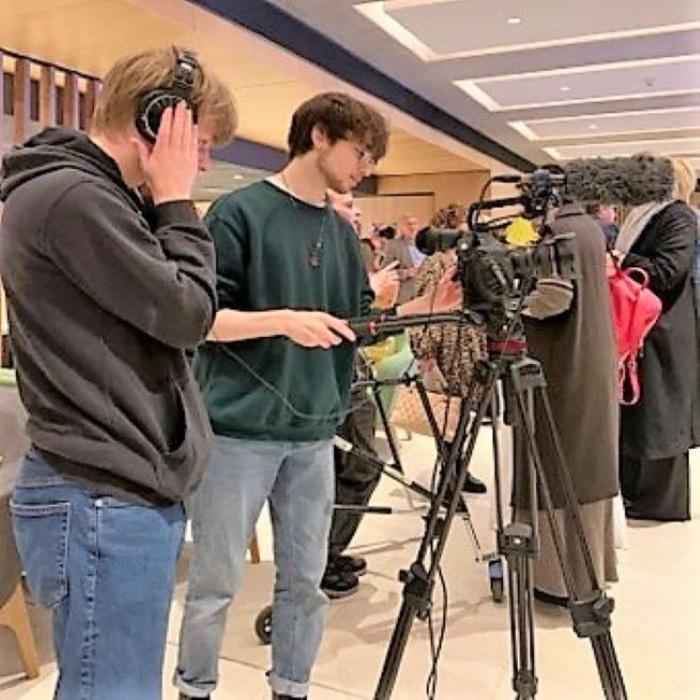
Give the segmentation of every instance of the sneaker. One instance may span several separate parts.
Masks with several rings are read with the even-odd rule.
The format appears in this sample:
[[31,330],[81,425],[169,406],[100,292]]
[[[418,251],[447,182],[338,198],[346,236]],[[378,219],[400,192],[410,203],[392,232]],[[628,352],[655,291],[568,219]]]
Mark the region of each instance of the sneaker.
[[365,574],[367,570],[367,564],[366,559],[359,557],[355,557],[348,555],[339,555],[330,562],[328,568],[331,568],[336,571],[353,573],[356,576],[361,576]]
[[321,588],[328,597],[333,600],[343,598],[352,595],[358,590],[359,582],[358,577],[350,572],[345,572],[327,568],[321,582]]
[[478,494],[484,494],[488,491],[485,483],[468,472],[464,483],[462,489],[462,491],[469,493]]

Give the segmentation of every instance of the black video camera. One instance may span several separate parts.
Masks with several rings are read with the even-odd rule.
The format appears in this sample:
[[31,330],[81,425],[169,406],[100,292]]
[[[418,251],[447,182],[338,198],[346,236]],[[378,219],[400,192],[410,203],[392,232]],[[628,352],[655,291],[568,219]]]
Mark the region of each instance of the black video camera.
[[[501,310],[514,305],[510,301],[527,293],[538,279],[550,278],[575,279],[578,275],[578,260],[573,233],[553,235],[546,223],[549,207],[560,205],[558,190],[563,182],[563,176],[546,170],[539,170],[529,176],[517,176],[520,196],[501,199],[487,200],[481,199],[470,206],[468,217],[468,231],[441,229],[427,227],[418,232],[415,245],[426,255],[456,247],[459,277],[468,295],[470,309],[489,312],[496,306]],[[504,229],[516,216],[539,220],[539,242],[526,246],[512,246],[499,239],[496,232]],[[482,222],[480,216],[482,212],[512,206],[520,206],[517,216],[512,214]]]

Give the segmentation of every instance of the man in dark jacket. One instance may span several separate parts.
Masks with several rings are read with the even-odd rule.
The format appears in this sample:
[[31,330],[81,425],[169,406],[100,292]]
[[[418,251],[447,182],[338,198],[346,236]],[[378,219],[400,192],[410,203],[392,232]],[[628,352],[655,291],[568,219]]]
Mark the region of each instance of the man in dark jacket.
[[[235,126],[235,112],[229,91],[190,55],[169,49],[145,52],[119,61],[106,76],[89,136],[69,129],[47,129],[5,157],[2,190],[4,205],[0,243],[0,269],[9,300],[10,322],[20,393],[29,415],[28,430],[32,445],[15,486],[12,507],[15,535],[32,594],[38,604],[51,608],[59,674],[56,696],[59,700],[128,698],[159,700],[165,637],[176,564],[185,524],[182,500],[198,483],[211,446],[208,420],[184,353],[207,334],[216,310],[214,248],[190,198],[197,169],[206,167],[210,142],[228,142]],[[181,89],[159,116],[149,115],[153,144],[135,126],[146,96],[157,88],[169,92],[179,81]]]

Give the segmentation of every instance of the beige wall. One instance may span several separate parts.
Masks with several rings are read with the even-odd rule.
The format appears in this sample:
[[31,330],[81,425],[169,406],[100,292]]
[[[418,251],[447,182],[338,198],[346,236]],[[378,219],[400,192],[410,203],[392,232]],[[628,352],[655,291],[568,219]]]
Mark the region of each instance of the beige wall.
[[490,176],[489,171],[471,171],[469,172],[451,172],[432,174],[420,174],[400,176],[388,176],[380,177],[378,183],[378,195],[410,194],[433,194],[434,211],[452,203],[468,205],[477,200],[483,186]]
[[399,218],[405,214],[414,214],[418,219],[421,226],[428,224],[435,210],[433,194],[414,196],[410,195],[404,196],[379,196],[357,197],[356,202],[362,212],[362,221],[363,229],[373,223],[396,224]]

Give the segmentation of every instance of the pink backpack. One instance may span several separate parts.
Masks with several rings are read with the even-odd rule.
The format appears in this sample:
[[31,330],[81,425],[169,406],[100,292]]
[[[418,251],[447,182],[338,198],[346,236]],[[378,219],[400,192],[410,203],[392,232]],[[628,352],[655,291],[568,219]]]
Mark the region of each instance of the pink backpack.
[[640,268],[621,269],[617,261],[613,257],[613,262],[608,262],[607,273],[613,321],[618,349],[618,366],[619,400],[622,405],[632,405],[638,402],[640,395],[640,388],[637,364],[637,357],[642,350],[645,338],[656,322],[661,312],[662,304],[659,298],[648,288],[649,282],[648,272]]

